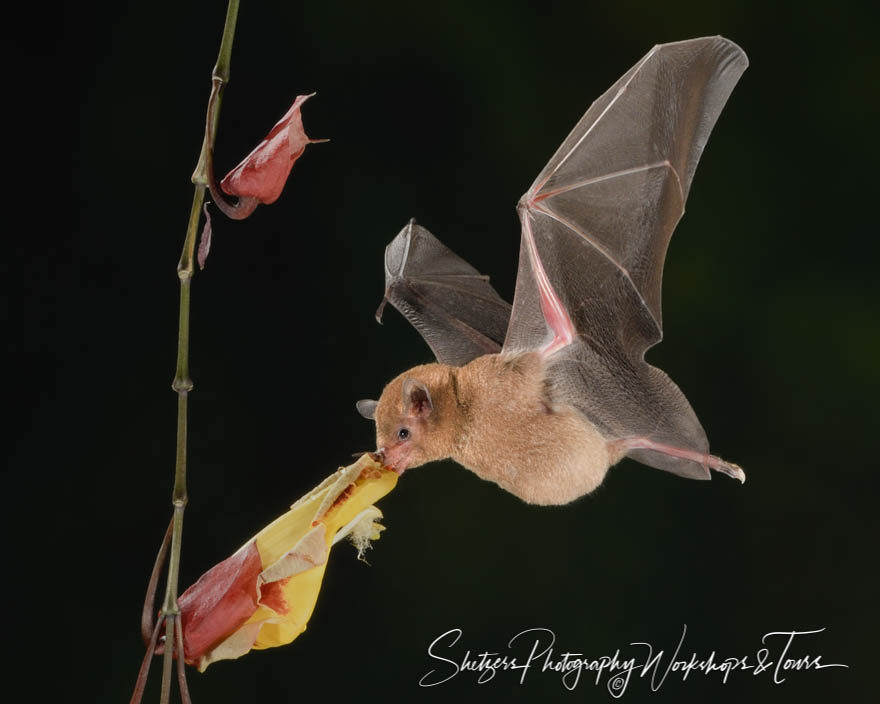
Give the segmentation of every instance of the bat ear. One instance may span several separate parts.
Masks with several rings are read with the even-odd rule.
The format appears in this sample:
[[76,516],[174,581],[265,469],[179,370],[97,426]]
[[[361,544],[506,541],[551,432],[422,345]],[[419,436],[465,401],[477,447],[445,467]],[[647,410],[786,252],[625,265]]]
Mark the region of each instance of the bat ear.
[[356,402],[356,407],[359,413],[365,418],[371,420],[375,420],[375,412],[378,402],[370,399],[363,399]]
[[416,379],[410,378],[406,378],[403,383],[403,402],[404,414],[408,416],[427,416],[432,412],[433,406],[430,394],[426,385]]

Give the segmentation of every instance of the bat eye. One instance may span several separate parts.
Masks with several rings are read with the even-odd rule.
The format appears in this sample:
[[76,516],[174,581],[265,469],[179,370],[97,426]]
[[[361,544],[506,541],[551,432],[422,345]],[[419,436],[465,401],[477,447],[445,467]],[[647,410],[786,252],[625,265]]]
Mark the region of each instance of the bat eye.
[[402,441],[406,441],[410,437],[410,433],[409,429],[405,428],[401,428],[398,432],[398,439]]

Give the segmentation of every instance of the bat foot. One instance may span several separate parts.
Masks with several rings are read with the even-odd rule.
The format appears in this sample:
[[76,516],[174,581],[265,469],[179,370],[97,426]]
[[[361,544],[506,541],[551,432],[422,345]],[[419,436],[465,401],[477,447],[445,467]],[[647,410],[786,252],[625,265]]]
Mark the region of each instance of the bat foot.
[[633,450],[649,450],[673,457],[684,459],[697,463],[708,469],[723,473],[744,483],[746,476],[742,468],[735,464],[727,462],[716,456],[665,444],[656,442],[646,437],[632,437],[618,440],[611,444],[612,455],[618,453],[622,456]]
[[735,464],[727,462],[716,456],[709,455],[707,463],[710,469],[727,474],[729,476],[738,480],[743,484],[747,477],[741,467]]

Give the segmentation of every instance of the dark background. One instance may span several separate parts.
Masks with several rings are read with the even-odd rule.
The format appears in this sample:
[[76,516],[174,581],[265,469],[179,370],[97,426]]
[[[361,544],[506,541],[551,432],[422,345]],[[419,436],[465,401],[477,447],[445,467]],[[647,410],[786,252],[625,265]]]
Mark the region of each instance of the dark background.
[[[382,295],[382,250],[412,215],[512,296],[520,234],[513,205],[589,104],[654,44],[720,32],[743,46],[751,62],[712,135],[667,259],[664,292],[665,341],[648,355],[686,391],[718,453],[744,466],[749,482],[689,482],[625,460],[595,493],[567,507],[533,508],[449,462],[413,470],[380,505],[388,528],[362,565],[348,545],[335,548],[310,628],[293,644],[189,674],[194,701],[398,700],[612,699],[587,678],[570,694],[553,674],[532,673],[522,687],[510,672],[481,687],[469,673],[428,691],[416,683],[433,665],[426,646],[450,627],[465,631],[455,654],[505,649],[508,638],[529,627],[553,628],[560,648],[599,656],[642,640],[671,651],[687,623],[685,654],[754,655],[766,631],[827,629],[796,643],[793,655],[814,654],[851,668],[795,673],[779,686],[767,675],[673,677],[655,694],[643,679],[630,683],[627,701],[866,701],[874,688],[880,584],[876,559],[878,349],[877,236],[877,13],[866,3],[441,3],[246,2],[242,6],[217,148],[218,172],[233,167],[301,92],[319,91],[303,110],[308,132],[333,141],[307,149],[280,200],[240,224],[215,216],[213,252],[193,283],[190,471],[181,585],[188,585],[359,450],[373,448],[372,426],[354,412],[356,399],[379,395],[385,381],[431,355],[415,331],[391,309],[380,328],[372,318]],[[71,9],[51,31],[38,28],[12,73],[24,75],[34,122],[9,144],[29,150],[15,172],[29,209],[28,225],[8,227],[11,348],[20,363],[10,367],[10,541],[27,573],[7,575],[26,604],[21,652],[38,695],[115,702],[128,698],[143,651],[137,626],[144,587],[170,511],[176,405],[169,387],[174,368],[178,287],[176,274],[224,4],[116,2]]]

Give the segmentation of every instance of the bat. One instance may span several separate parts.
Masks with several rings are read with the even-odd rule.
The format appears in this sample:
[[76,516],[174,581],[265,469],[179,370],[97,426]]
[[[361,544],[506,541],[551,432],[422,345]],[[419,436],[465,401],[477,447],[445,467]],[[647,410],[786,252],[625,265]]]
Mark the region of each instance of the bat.
[[593,490],[623,456],[690,479],[710,479],[712,470],[745,481],[743,469],[710,453],[707,437],[687,399],[665,373],[644,361],[645,351],[662,339],[661,280],[668,241],[684,210],[692,179],[712,128],[749,61],[739,46],[720,36],[657,45],[593,103],[520,200],[517,209],[522,229],[518,271],[512,308],[497,293],[485,277],[412,220],[389,244],[385,253],[386,293],[376,319],[388,301],[414,325],[434,352],[437,362],[412,368],[389,382],[378,401],[364,400],[356,404],[361,414],[376,421],[377,453],[397,472],[448,457],[531,504],[565,504]]

